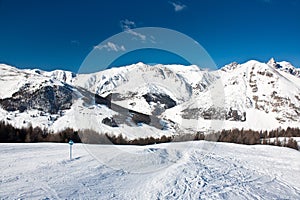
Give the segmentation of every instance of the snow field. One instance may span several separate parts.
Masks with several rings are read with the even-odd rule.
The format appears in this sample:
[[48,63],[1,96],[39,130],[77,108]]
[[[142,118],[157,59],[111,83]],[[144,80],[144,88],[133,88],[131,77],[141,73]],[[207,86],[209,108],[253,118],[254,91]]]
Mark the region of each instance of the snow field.
[[65,144],[40,143],[36,144],[0,144],[0,199],[6,199],[133,199],[274,199],[300,199],[300,152],[291,149],[271,146],[263,146],[259,145],[249,146],[225,143],[217,143],[201,141],[176,143],[145,146],[133,146],[93,145],[73,144],[73,160],[69,161],[69,145]]

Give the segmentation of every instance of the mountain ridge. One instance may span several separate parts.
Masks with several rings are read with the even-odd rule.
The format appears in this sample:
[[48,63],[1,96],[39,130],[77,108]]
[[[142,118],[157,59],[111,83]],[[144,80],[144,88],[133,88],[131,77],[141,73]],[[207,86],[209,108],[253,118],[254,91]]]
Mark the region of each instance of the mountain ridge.
[[[185,130],[196,131],[202,131],[238,128],[261,130],[267,130],[290,126],[295,127],[299,125],[300,107],[300,85],[299,70],[286,61],[277,62],[273,59],[266,63],[253,60],[241,64],[231,63],[215,71],[209,71],[196,66],[170,65],[160,65],[150,66],[143,63],[139,63],[119,68],[114,68],[91,74],[75,74],[71,72],[60,70],[49,72],[37,69],[31,70],[22,70],[0,63],[0,69],[2,76],[0,80],[1,89],[0,96],[0,119],[17,127],[25,126],[30,123],[35,126],[57,130],[68,127],[76,129],[92,129],[115,134],[123,134],[129,137],[148,136],[173,135]],[[39,101],[32,101],[31,106],[26,103],[30,101],[28,96],[22,95],[16,105],[23,103],[22,109],[8,109],[12,104],[13,100],[21,90],[25,91],[24,86],[30,91],[37,94]],[[120,106],[132,111],[124,115],[113,109],[95,102],[95,95],[99,95],[103,98],[109,97],[115,106]],[[69,105],[65,107],[55,101],[60,102],[60,98],[67,94],[58,94],[54,88],[69,87],[73,94]],[[44,109],[43,100],[45,95],[44,87],[53,97],[52,103],[48,103],[49,108],[55,107],[54,112]],[[163,126],[153,126],[142,120],[136,120],[137,113],[154,118],[155,124],[159,123]],[[111,127],[104,123],[111,120],[119,122],[118,127]]]

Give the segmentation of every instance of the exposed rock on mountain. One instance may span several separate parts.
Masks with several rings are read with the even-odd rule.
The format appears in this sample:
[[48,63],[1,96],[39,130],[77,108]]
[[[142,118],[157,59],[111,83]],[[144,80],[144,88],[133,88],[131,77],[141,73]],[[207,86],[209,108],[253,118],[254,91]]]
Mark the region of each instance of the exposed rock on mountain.
[[13,94],[11,98],[0,99],[0,104],[2,108],[10,112],[15,111],[23,112],[26,110],[34,110],[34,109],[52,114],[57,114],[61,110],[70,109],[72,104],[72,89],[67,86],[59,86],[57,85],[52,87],[50,86],[45,86],[40,88],[35,91],[30,91],[30,85],[25,84],[19,91]]

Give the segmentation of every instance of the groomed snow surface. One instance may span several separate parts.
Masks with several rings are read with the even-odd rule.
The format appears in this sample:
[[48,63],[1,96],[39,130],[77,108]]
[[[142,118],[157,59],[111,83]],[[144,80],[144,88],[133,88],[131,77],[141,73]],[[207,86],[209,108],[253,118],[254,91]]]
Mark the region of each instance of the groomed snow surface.
[[292,149],[271,146],[255,145],[251,146],[223,143],[218,143],[201,141],[161,144],[146,146],[126,146],[73,144],[73,160],[69,161],[69,144],[42,143],[32,144],[0,144],[0,199],[300,199],[300,152]]

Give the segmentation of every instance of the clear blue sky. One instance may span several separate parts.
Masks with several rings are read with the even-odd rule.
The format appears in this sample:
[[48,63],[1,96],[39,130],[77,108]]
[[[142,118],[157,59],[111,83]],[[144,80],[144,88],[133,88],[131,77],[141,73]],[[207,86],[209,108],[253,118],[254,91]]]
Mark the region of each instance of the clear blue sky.
[[[0,0],[0,62],[10,64],[22,68],[40,68],[46,70],[61,69],[70,70],[76,72],[89,52],[102,41],[122,31],[122,21],[133,22],[132,27],[162,27],[176,30],[190,36],[204,47],[219,67],[234,61],[241,62],[251,59],[255,59],[266,62],[269,58],[273,57],[277,60],[286,60],[300,68],[300,0],[182,0],[178,1],[166,0],[86,0],[82,1],[76,0],[51,0],[36,1],[30,0]],[[161,63],[172,63],[183,61],[173,56],[161,56]],[[118,60],[119,64],[131,62],[130,57]],[[132,62],[137,62],[136,57],[131,55]],[[146,57],[139,56],[147,61],[147,53],[142,53]]]

